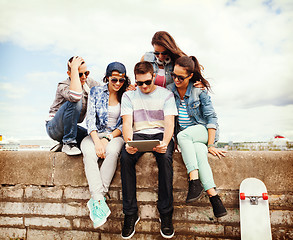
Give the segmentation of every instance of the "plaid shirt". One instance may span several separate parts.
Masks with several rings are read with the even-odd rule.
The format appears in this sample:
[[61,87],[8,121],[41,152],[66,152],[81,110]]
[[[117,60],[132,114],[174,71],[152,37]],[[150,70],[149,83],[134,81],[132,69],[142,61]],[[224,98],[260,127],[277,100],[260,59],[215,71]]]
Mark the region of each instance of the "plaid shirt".
[[108,121],[108,107],[109,95],[108,84],[107,84],[103,86],[98,86],[91,88],[88,100],[87,112],[86,117],[86,122],[88,133],[89,135],[92,131],[96,130],[98,133],[107,132],[111,132],[115,130],[117,127],[122,133],[122,120],[121,115],[118,119],[116,125],[110,128],[107,127]]

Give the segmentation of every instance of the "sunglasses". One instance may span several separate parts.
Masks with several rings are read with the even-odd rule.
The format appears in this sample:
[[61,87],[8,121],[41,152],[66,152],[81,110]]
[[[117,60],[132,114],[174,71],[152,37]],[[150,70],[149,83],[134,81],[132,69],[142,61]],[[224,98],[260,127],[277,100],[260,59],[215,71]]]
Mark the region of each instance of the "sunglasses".
[[153,80],[151,78],[150,80],[142,81],[136,81],[136,84],[139,86],[143,86],[143,84],[150,85],[151,85]]
[[114,84],[118,83],[116,82],[123,83],[127,80],[124,78],[119,78],[121,79],[113,78],[110,80],[113,84]]
[[161,54],[162,55],[167,55],[168,53],[167,49],[166,51],[160,52],[154,52],[155,55],[158,56]]
[[79,73],[79,74],[80,79],[83,75],[83,74],[87,77],[90,73],[90,71],[87,71],[83,73]]
[[182,82],[187,78],[191,75],[186,76],[188,77],[185,77],[177,75],[173,72],[172,71],[171,76],[173,79],[174,81],[176,78],[181,82]]

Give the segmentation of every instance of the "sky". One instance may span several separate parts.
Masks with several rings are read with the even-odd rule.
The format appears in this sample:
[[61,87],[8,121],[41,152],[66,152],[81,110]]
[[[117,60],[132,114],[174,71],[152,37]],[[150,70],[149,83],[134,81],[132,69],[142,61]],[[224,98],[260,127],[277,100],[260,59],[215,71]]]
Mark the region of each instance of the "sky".
[[156,31],[166,31],[171,34],[180,48],[188,55],[196,56],[199,62],[204,68],[204,76],[212,86],[211,98],[219,120],[221,142],[234,141],[268,141],[278,134],[293,140],[293,89],[291,81],[293,80],[293,2],[289,0],[204,0],[123,0],[115,1],[89,0],[78,1],[70,0],[0,0],[0,135],[8,139],[49,139],[45,129],[45,120],[55,96],[57,83],[67,78],[66,62],[73,55],[83,56],[91,73],[90,76],[97,81],[101,81],[110,62],[117,61],[124,63],[130,78],[134,82],[133,67],[147,51],[152,51],[151,39]]

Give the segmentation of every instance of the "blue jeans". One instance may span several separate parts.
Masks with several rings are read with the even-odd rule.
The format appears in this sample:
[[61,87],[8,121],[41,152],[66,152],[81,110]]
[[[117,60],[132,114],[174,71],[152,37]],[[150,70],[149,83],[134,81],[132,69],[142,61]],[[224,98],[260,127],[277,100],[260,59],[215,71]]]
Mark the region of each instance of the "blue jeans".
[[65,144],[70,143],[78,143],[78,146],[82,140],[82,139],[88,135],[86,129],[82,127],[77,125],[82,107],[82,99],[78,102],[71,102],[67,101],[61,106],[55,115],[53,119],[46,123],[46,129],[49,136],[54,140],[65,143]]

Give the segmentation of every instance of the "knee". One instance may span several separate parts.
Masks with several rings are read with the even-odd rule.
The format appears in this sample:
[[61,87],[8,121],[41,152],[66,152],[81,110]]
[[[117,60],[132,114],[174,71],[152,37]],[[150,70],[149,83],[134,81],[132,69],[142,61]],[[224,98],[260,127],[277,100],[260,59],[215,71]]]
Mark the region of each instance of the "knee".
[[180,144],[180,142],[184,140],[185,138],[186,140],[187,133],[186,135],[185,131],[182,131],[178,133],[177,136],[178,143]]
[[78,111],[80,112],[82,108],[82,99],[77,102],[72,102],[68,101],[66,102],[67,104],[67,108],[70,109],[77,111]]

